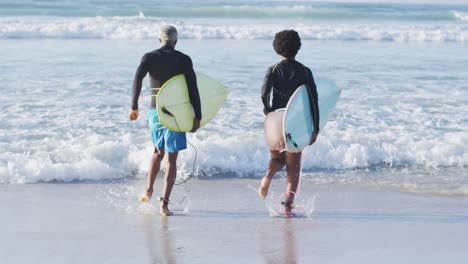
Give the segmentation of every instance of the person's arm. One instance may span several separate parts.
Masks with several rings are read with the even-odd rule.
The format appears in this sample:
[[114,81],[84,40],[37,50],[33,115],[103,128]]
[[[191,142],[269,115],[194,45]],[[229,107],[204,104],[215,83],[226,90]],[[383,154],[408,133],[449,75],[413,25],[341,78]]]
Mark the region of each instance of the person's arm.
[[134,77],[132,91],[132,107],[131,105],[132,110],[130,115],[130,119],[132,120],[136,120],[138,116],[138,101],[141,91],[142,86],[142,82],[144,78],[148,72],[148,67],[147,63],[148,58],[148,54],[145,54],[142,58],[139,66],[138,67]]
[[320,128],[320,118],[318,102],[318,97],[317,88],[314,80],[313,75],[310,69],[307,69],[306,74],[307,72],[307,86],[309,94],[311,111],[313,113],[312,117],[313,119],[312,121],[314,125],[314,130],[311,142],[311,145],[314,141],[315,143],[315,139],[319,132]]
[[186,70],[184,74],[186,79],[188,90],[190,101],[192,105],[195,115],[193,128],[192,128],[191,132],[195,132],[199,127],[200,125],[200,121],[202,118],[201,105],[199,91],[198,89],[196,75],[194,71],[193,66],[192,59],[188,58]]
[[273,76],[273,67],[269,67],[264,78],[263,86],[262,87],[261,96],[264,107],[264,114],[267,115],[270,110],[270,97],[271,91],[273,87],[274,81]]

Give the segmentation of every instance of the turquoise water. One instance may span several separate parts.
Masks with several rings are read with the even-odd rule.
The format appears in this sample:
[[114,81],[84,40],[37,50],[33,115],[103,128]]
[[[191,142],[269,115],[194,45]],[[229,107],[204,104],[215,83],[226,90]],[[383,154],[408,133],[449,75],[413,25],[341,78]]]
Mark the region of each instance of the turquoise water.
[[0,15],[5,16],[53,16],[72,17],[79,16],[83,17],[104,16],[134,16],[142,12],[145,16],[158,17],[185,17],[192,18],[196,17],[205,18],[209,17],[222,18],[249,18],[260,19],[264,18],[283,19],[288,19],[292,17],[302,19],[314,19],[361,20],[365,19],[380,20],[411,20],[444,21],[463,20],[457,13],[468,12],[468,5],[457,5],[437,4],[427,5],[388,3],[335,3],[331,2],[283,1],[212,1],[208,0],[198,1],[146,1],[142,0],[134,1],[125,0],[109,1],[91,1],[87,0],[69,1],[44,1],[24,0],[14,1],[8,0],[0,2]]

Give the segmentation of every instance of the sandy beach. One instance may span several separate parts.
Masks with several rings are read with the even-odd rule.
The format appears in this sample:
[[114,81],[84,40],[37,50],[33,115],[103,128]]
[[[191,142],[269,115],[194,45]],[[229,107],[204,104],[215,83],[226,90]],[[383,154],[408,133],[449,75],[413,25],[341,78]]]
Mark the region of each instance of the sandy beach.
[[[122,183],[99,183],[0,185],[0,202],[3,213],[0,219],[0,263],[7,263],[465,263],[468,256],[466,249],[468,242],[468,199],[464,197],[450,197],[408,194],[385,190],[366,190],[349,187],[312,186],[305,181],[302,186],[302,199],[316,195],[315,208],[311,217],[284,218],[270,216],[265,204],[249,186],[257,186],[258,180],[192,180],[189,185],[190,192],[185,203],[171,208],[177,213],[171,217],[160,217],[157,213],[156,201],[149,204],[141,204],[136,200],[145,182],[139,180]],[[275,180],[272,190],[279,193],[284,184],[284,180]],[[172,199],[183,197],[183,187],[176,188]]]

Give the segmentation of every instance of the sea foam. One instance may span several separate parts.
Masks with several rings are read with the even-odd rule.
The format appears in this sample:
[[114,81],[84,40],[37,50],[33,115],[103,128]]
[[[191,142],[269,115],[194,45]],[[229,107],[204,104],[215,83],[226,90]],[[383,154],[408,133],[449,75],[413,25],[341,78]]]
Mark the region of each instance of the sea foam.
[[[322,40],[341,40],[360,41],[364,40],[379,41],[393,41],[400,42],[404,41],[447,42],[464,42],[468,37],[468,24],[441,24],[437,25],[429,24],[386,24],[378,25],[338,23],[330,24],[306,22],[279,24],[275,23],[221,23],[216,20],[206,23],[187,20],[181,21],[146,17],[142,13],[137,17],[99,17],[77,18],[4,18],[0,20],[0,38],[7,39],[38,39],[42,38],[63,39],[153,39],[161,26],[167,24],[173,24],[178,28],[181,39],[271,39],[274,34],[285,27],[294,28],[301,32],[301,37],[305,39]],[[456,13],[457,17],[466,18],[466,14]]]
[[457,11],[453,11],[453,15],[454,15],[456,19],[463,21],[468,21],[468,13],[464,12]]

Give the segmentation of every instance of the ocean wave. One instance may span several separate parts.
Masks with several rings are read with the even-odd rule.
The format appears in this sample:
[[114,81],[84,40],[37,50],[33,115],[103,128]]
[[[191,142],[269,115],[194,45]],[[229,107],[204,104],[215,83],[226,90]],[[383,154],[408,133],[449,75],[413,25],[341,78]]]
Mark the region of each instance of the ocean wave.
[[398,42],[411,41],[440,42],[465,42],[468,38],[468,25],[447,24],[441,25],[410,25],[398,24],[394,25],[340,24],[309,24],[305,23],[285,24],[267,24],[263,23],[255,24],[244,23],[238,24],[221,23],[214,21],[210,23],[191,22],[176,20],[167,20],[156,18],[149,18],[141,14],[135,17],[106,17],[84,18],[9,18],[0,20],[0,39],[40,39],[44,38],[59,39],[154,39],[160,27],[166,24],[173,24],[178,28],[180,38],[191,39],[271,39],[277,31],[287,28],[293,28],[299,31],[303,39],[322,40],[332,40],[359,41],[363,40],[378,41],[394,41]]
[[468,13],[464,12],[454,11],[453,12],[454,17],[458,20],[464,21],[468,21]]
[[[43,143],[44,151],[24,153],[8,151],[5,144],[1,147],[6,150],[0,154],[0,183],[19,183],[93,181],[112,180],[126,178],[144,178],[147,171],[149,158],[153,150],[149,143],[143,148],[138,148],[133,141],[131,134],[126,134],[117,139],[109,140],[102,136],[91,135],[77,139],[63,140],[45,139]],[[462,169],[468,167],[468,136],[461,133],[448,134],[442,139],[427,140],[423,139],[418,141],[410,136],[402,136],[395,142],[384,133],[357,138],[339,133],[324,133],[314,146],[304,151],[304,172],[325,171],[332,171],[376,170],[388,168],[427,168],[436,169],[445,167]],[[197,158],[195,165],[197,175],[204,177],[261,177],[268,163],[269,153],[262,133],[251,135],[242,135],[227,137],[223,135],[214,135],[199,140],[197,136],[188,138],[195,147],[181,152],[178,165],[181,173],[191,173],[196,152]]]
[[[294,19],[331,20],[368,20],[381,21],[388,20],[393,21],[397,20],[412,21],[453,21],[458,19],[452,15],[451,10],[466,12],[465,8],[459,6],[441,5],[420,5],[361,3],[328,3],[296,1],[291,1],[286,4],[282,1],[258,1],[254,2],[241,0],[225,2],[199,1],[195,4],[182,1],[174,1],[159,3],[144,1],[130,1],[126,0],[120,1],[78,1],[74,2],[59,0],[52,3],[32,3],[16,4],[0,3],[0,16],[46,16],[77,17],[84,16],[88,17],[101,16],[107,17],[118,16],[133,16],[139,12],[144,13],[147,17],[184,18],[235,18],[272,19],[285,20]],[[16,2],[25,0],[17,0]]]

